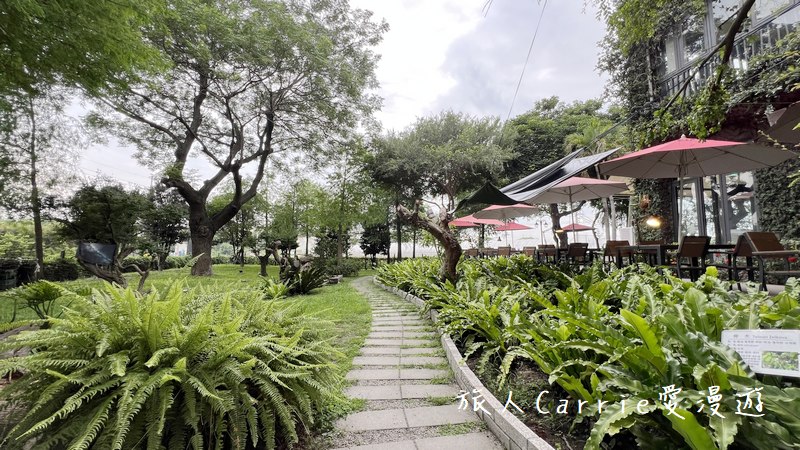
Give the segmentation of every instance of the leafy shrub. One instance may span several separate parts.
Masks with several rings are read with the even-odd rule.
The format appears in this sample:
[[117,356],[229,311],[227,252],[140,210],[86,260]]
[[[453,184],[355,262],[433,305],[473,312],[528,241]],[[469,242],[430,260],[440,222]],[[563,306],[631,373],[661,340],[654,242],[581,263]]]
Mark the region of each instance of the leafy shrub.
[[169,290],[138,297],[132,289],[122,290],[108,285],[101,291],[95,291],[91,300],[79,300],[48,328],[15,335],[0,343],[0,351],[27,347],[38,349],[32,355],[0,361],[0,377],[19,370],[26,375],[0,390],[0,400],[21,413],[2,444],[3,449],[20,448],[30,439],[36,439],[36,448],[74,448],[221,449],[274,448],[276,444],[289,445],[298,441],[297,429],[307,430],[312,426],[321,402],[340,381],[329,359],[336,353],[318,333],[320,327],[295,310],[280,309],[276,303],[263,301],[258,294],[234,290],[226,295],[202,296],[192,291],[184,295],[182,284],[173,284]]
[[363,259],[358,259],[344,258],[339,262],[335,259],[324,259],[318,258],[313,261],[313,265],[323,270],[328,276],[338,275],[342,275],[346,277],[356,276],[363,267]]
[[131,266],[135,265],[141,270],[145,271],[151,268],[155,268],[155,263],[153,258],[144,256],[128,256],[121,261],[123,273],[132,273],[137,271]]
[[325,285],[327,280],[328,276],[324,271],[316,267],[310,266],[293,273],[291,279],[282,282],[288,287],[289,295],[301,295],[310,293],[312,291]]
[[83,268],[73,259],[59,259],[51,261],[46,261],[42,270],[42,278],[51,281],[72,281],[86,276],[87,275]]
[[289,287],[282,282],[275,280],[270,277],[263,277],[261,288],[264,293],[264,298],[267,300],[276,300],[287,297],[289,294]]
[[22,301],[24,306],[33,310],[40,319],[47,319],[54,316],[56,309],[56,302],[63,297],[70,297],[74,298],[77,295],[69,291],[56,284],[46,281],[40,281],[28,284],[18,289],[9,295],[15,296]]
[[[585,448],[600,449],[606,437],[625,431],[631,434],[641,448],[693,448],[697,449],[750,448],[791,448],[800,429],[800,384],[795,380],[755,375],[735,352],[720,342],[723,329],[756,328],[800,328],[800,282],[791,280],[782,294],[771,298],[764,292],[743,293],[730,290],[730,283],[719,280],[714,267],[694,283],[658,274],[655,269],[642,265],[605,273],[599,265],[571,277],[521,257],[482,261],[461,261],[458,285],[437,281],[433,264],[407,261],[380,268],[378,278],[381,282],[413,292],[426,300],[427,308],[437,308],[442,325],[468,353],[477,356],[479,372],[494,366],[490,372],[498,374],[500,386],[519,361],[534,365],[575,401],[590,404],[576,420],[594,423]],[[760,387],[765,416],[753,418],[735,415],[737,395]],[[719,386],[724,419],[689,407],[705,401],[711,386]],[[670,416],[659,396],[670,385],[680,388],[683,404],[678,410],[683,419]],[[640,410],[630,406],[647,399],[648,406]],[[600,400],[610,404],[601,410],[596,406]]]
[[165,263],[165,269],[185,268],[191,260],[191,256],[167,256]]

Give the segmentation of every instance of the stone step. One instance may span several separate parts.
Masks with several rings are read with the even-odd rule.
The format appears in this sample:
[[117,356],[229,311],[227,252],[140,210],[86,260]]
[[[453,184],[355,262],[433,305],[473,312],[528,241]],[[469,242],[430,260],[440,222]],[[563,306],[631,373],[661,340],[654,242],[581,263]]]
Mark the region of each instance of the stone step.
[[449,450],[453,449],[476,450],[500,450],[503,448],[489,432],[479,432],[458,435],[442,436],[412,440],[408,440],[388,442],[335,449],[333,450]]
[[358,356],[353,359],[353,365],[360,366],[389,366],[412,365],[437,365],[446,364],[447,360],[442,357],[420,356],[406,356],[401,358],[398,353],[398,356],[389,356],[385,355],[375,356]]
[[435,378],[443,377],[448,375],[447,370],[429,369],[353,369],[347,373],[346,380],[429,380]]
[[430,397],[443,397],[452,396],[455,404],[459,391],[455,386],[449,385],[422,385],[401,385],[379,386],[351,386],[346,391],[347,396],[354,398],[369,400],[391,400],[414,399],[422,399]]
[[474,422],[479,421],[478,415],[469,410],[460,410],[457,404],[452,405],[434,406],[400,409],[364,411],[352,414],[337,422],[337,429],[352,432],[409,428],[434,426]]
[[440,349],[432,347],[419,347],[403,348],[399,346],[367,346],[360,349],[361,355],[398,355],[402,356],[431,355],[435,354]]

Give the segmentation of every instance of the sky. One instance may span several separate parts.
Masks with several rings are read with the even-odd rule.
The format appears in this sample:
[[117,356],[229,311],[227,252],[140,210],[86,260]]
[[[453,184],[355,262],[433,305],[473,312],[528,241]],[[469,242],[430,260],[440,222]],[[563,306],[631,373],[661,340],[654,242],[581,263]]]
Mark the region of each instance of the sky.
[[[566,101],[582,100],[603,96],[605,80],[597,71],[598,45],[604,34],[604,24],[595,18],[592,8],[584,11],[584,0],[553,0],[548,2],[532,0],[491,0],[487,7],[487,0],[351,0],[352,7],[374,11],[374,20],[385,20],[390,27],[382,42],[375,50],[381,56],[376,75],[380,84],[378,93],[383,99],[383,107],[375,116],[386,130],[400,130],[414,123],[415,119],[449,109],[478,116],[496,116],[504,120],[508,117],[517,84],[524,66],[525,73],[510,117],[528,111],[536,100],[555,95]],[[93,146],[83,154],[79,170],[88,178],[103,175],[130,185],[150,187],[151,173],[133,158],[133,151],[112,140],[105,144]],[[524,61],[541,14],[542,21],[526,67]]]

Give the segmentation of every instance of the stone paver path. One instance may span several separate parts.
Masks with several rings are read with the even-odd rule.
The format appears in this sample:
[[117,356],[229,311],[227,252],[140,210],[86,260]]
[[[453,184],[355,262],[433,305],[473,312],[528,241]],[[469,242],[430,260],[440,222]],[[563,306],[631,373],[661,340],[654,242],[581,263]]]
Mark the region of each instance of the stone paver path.
[[333,445],[339,450],[416,450],[451,449],[500,450],[501,446],[472,411],[459,410],[457,401],[458,387],[454,382],[440,343],[432,323],[420,315],[415,306],[374,285],[371,277],[363,277],[352,282],[355,288],[370,301],[373,314],[372,328],[359,355],[353,361],[354,367],[346,376],[354,384],[346,390],[348,396],[367,401],[364,410],[351,414],[337,422]]

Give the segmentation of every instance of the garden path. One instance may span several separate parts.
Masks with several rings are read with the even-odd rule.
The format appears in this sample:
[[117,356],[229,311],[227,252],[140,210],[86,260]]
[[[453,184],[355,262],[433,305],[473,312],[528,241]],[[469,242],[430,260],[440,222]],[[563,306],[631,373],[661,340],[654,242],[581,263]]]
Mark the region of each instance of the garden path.
[[366,400],[365,410],[351,414],[337,422],[333,445],[341,450],[407,450],[458,449],[493,450],[502,448],[498,441],[486,430],[478,417],[471,411],[459,410],[457,399],[459,390],[447,365],[447,361],[431,321],[422,318],[415,306],[374,285],[371,277],[363,277],[353,281],[353,286],[370,301],[373,315],[372,328],[360,353],[353,361],[354,367],[346,376],[354,383],[346,392],[351,397]]

